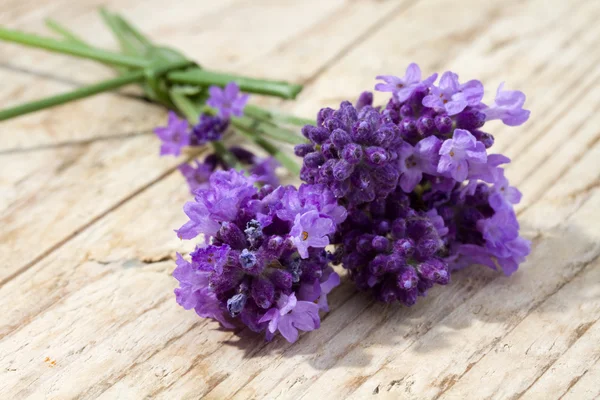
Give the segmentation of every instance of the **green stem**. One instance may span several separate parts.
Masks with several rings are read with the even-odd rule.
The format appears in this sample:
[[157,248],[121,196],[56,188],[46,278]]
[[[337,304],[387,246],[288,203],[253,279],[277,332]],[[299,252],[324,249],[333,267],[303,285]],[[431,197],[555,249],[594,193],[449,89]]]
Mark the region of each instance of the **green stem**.
[[239,122],[245,125],[250,130],[259,132],[273,139],[286,143],[295,145],[307,142],[304,138],[295,132],[278,126],[259,114],[256,114],[246,106],[244,111],[246,115],[238,118]]
[[232,81],[236,82],[242,91],[252,93],[268,95],[281,97],[287,99],[294,99],[302,89],[302,85],[293,84],[282,82],[256,79],[239,76],[213,72],[202,69],[191,69],[186,71],[176,71],[168,74],[167,77],[171,82],[200,85],[202,86],[215,85],[223,87]]
[[119,14],[114,14],[114,16],[124,28],[130,32],[142,45],[148,48],[154,46],[152,42],[144,35],[132,24]]
[[107,51],[86,46],[68,41],[62,41],[22,32],[10,30],[0,27],[0,40],[18,43],[28,46],[62,53],[115,65],[136,68],[144,68],[149,66],[150,62],[144,59]]
[[80,99],[104,92],[116,89],[129,84],[143,81],[150,76],[154,78],[159,77],[171,70],[185,67],[190,65],[190,61],[182,61],[169,64],[163,65],[151,70],[147,69],[134,71],[126,73],[118,77],[100,82],[99,83],[77,89],[70,92],[54,96],[20,105],[0,111],[0,121],[26,114]]
[[143,51],[137,46],[128,38],[128,35],[123,28],[119,21],[114,14],[109,13],[106,9],[100,7],[100,14],[105,23],[112,32],[115,37],[119,43],[121,49],[124,53],[128,55],[139,56],[143,56]]
[[257,135],[251,130],[238,118],[232,118],[231,122],[244,136],[255,143],[276,159],[287,169],[294,175],[298,175],[300,171],[299,165],[283,151],[264,138]]
[[46,24],[48,28],[54,31],[60,35],[66,40],[75,43],[88,47],[89,47],[86,42],[68,29],[57,22],[51,19],[46,19]]
[[43,99],[20,105],[0,111],[0,121],[26,114],[80,99],[111,90],[133,83],[143,81],[145,77],[144,70],[138,70],[123,75],[117,78],[106,80],[96,84],[74,90],[70,92],[50,97]]
[[269,110],[253,105],[248,104],[245,109],[253,113],[260,114],[274,121],[300,126],[311,125],[316,125],[316,121],[284,113],[277,111],[273,111]]

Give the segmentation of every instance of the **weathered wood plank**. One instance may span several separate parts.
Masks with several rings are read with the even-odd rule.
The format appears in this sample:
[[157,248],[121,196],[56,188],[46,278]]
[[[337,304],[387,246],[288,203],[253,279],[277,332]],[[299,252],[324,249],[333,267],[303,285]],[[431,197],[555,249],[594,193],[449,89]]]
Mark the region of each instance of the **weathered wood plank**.
[[554,367],[558,359],[575,343],[581,338],[600,317],[600,262],[596,261],[589,264],[580,274],[550,297],[500,341],[453,386],[445,392],[442,398],[464,398],[473,393],[473,388],[477,387],[477,397],[495,398],[519,397],[531,387],[545,372]]
[[[344,96],[354,97],[361,89],[371,87],[374,73],[397,72],[415,58],[428,70],[451,68],[462,71],[462,77],[484,76],[486,85],[507,77],[510,88],[525,90],[534,115],[532,123],[513,131],[500,127],[496,145],[514,158],[508,174],[525,192],[525,205],[520,209],[525,231],[537,235],[532,255],[519,274],[507,280],[487,270],[472,268],[458,274],[449,288],[434,291],[417,306],[409,309],[376,304],[346,283],[332,294],[332,313],[327,315],[320,330],[301,337],[294,346],[280,339],[266,346],[260,337],[241,331],[242,339],[179,308],[172,299],[172,253],[190,249],[190,243],[180,243],[169,230],[184,220],[178,208],[188,196],[180,178],[172,173],[96,220],[84,206],[77,217],[94,225],[67,224],[87,228],[0,288],[0,305],[7,310],[0,329],[0,363],[8,367],[0,371],[0,396],[10,398],[38,397],[55,398],[166,398],[290,398],[391,397],[425,398],[443,395],[449,398],[488,394],[542,398],[548,393],[579,399],[597,397],[600,372],[597,350],[598,279],[599,227],[598,155],[600,150],[592,119],[598,102],[595,66],[598,53],[593,46],[600,32],[595,20],[598,10],[593,1],[545,7],[541,0],[515,3],[476,2],[468,9],[452,8],[453,2],[439,0],[420,4],[407,10],[391,2],[375,7],[360,2],[331,10],[367,33],[336,36],[336,32],[352,33],[346,23],[326,24],[329,14],[307,31],[308,40],[295,43],[299,31],[265,51],[274,56],[273,74],[315,80],[294,109],[311,116],[319,105],[335,105]],[[113,159],[110,140],[85,145],[95,150],[83,153],[68,170],[78,168],[81,172],[59,177],[50,187],[61,194],[46,201],[32,195],[56,174],[40,165],[71,154],[55,149],[27,153],[35,179],[28,183],[27,173],[20,172],[21,186],[13,185],[14,175],[2,168],[1,183],[13,193],[0,206],[21,213],[23,192],[46,209],[71,190],[81,190],[76,180],[91,174],[93,162],[118,161],[95,179],[101,180],[118,173],[116,165],[134,166],[120,159],[142,155],[144,148],[155,149],[151,136],[130,137]],[[340,51],[341,62],[324,56],[324,66],[311,57],[302,68],[293,68],[317,48],[323,31],[331,35],[323,41]],[[85,124],[64,133],[60,124],[40,131],[38,139],[45,145],[52,142],[52,134],[67,140],[89,132]],[[110,109],[109,100],[97,101],[104,110],[83,109],[95,117],[126,115],[130,100],[122,98],[123,110]],[[261,58],[230,60],[231,65],[261,72]],[[14,236],[25,246],[40,238],[33,224],[28,237]],[[381,30],[358,17],[371,11],[372,18],[383,18]],[[16,153],[10,155],[11,165],[29,168]],[[147,162],[151,171],[169,171],[159,162]],[[68,210],[51,209],[57,224]],[[86,199],[106,202],[106,191]],[[552,50],[563,45],[563,54],[558,60]],[[44,235],[61,231],[50,225]],[[135,128],[141,122],[121,119]],[[186,36],[175,27],[173,37]],[[28,145],[13,138],[12,146]],[[251,10],[272,5],[264,1]],[[377,14],[383,9],[398,15]],[[36,129],[37,123],[31,120],[28,129]],[[432,11],[449,8],[444,15]],[[61,88],[45,81],[53,91]],[[139,112],[145,119],[152,110]],[[113,132],[100,131],[91,138]],[[435,26],[423,33],[430,21]],[[17,223],[28,222],[21,214]]]
[[[582,328],[578,333],[582,334],[572,346],[545,371],[522,396],[523,399],[542,399],[550,393],[559,395],[568,393],[583,377],[587,375],[598,361],[600,361],[600,349],[597,345],[600,340],[600,322],[592,323],[584,333]],[[584,397],[583,393],[580,398],[595,398],[599,393],[598,391],[595,396],[591,390]],[[597,380],[591,385],[586,388],[599,390]],[[599,297],[597,295],[588,299],[594,301]],[[584,291],[588,291],[588,288],[583,288]],[[536,326],[535,331],[539,330]]]

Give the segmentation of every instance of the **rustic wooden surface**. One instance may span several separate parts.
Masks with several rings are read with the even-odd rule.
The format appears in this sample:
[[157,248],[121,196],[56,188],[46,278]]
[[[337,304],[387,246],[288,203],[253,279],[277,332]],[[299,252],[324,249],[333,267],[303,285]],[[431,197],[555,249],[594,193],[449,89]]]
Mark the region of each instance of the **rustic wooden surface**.
[[[42,398],[165,399],[334,398],[465,398],[590,399],[600,397],[600,72],[600,5],[597,0],[397,0],[206,0],[164,1],[152,0],[1,0],[0,25],[44,33],[43,19],[52,16],[103,47],[116,46],[95,13],[101,3],[135,20],[151,37],[180,49],[212,68],[305,83],[305,90],[294,104],[256,98],[256,102],[283,108],[310,117],[322,106],[332,106],[373,86],[375,74],[402,73],[408,62],[417,61],[427,73],[452,69],[465,78],[481,78],[491,95],[500,81],[527,93],[532,119],[516,130],[493,124],[496,148],[514,159],[506,173],[525,195],[518,209],[525,235],[533,240],[533,253],[518,273],[508,279],[479,266],[456,274],[450,287],[437,289],[412,308],[380,305],[345,282],[332,294],[331,309],[318,331],[303,336],[292,346],[280,338],[269,344],[244,330],[235,334],[178,307],[174,300],[173,253],[190,250],[190,244],[179,241],[171,230],[186,220],[180,208],[190,195],[175,168],[182,159],[159,158],[151,129],[166,118],[164,110],[122,93],[106,94],[0,124],[0,399]],[[59,92],[112,75],[110,71],[93,63],[0,43],[0,108]]]

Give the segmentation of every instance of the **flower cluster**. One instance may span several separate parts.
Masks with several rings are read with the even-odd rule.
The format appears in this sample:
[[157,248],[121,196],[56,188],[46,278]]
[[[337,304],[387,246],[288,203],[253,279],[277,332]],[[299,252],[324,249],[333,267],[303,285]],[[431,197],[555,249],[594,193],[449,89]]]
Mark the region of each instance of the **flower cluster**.
[[339,277],[329,265],[331,256],[325,249],[338,226],[346,219],[346,211],[327,188],[321,185],[279,186],[266,185],[259,189],[255,185],[257,179],[255,175],[247,176],[235,170],[221,171],[211,173],[207,187],[196,190],[194,201],[186,203],[184,210],[190,220],[176,232],[181,239],[192,239],[200,235],[203,241],[190,255],[189,261],[178,255],[176,268],[173,274],[180,284],[175,292],[178,303],[186,309],[193,309],[202,317],[214,318],[230,329],[240,323],[257,332],[264,332],[268,341],[279,331],[289,342],[296,341],[299,331],[312,331],[320,326],[319,310],[328,311],[327,295],[339,282]]
[[[183,148],[201,146],[213,141],[220,141],[224,132],[228,129],[231,116],[242,116],[249,97],[247,94],[241,94],[238,85],[234,82],[230,82],[222,89],[216,86],[210,86],[209,91],[210,97],[206,100],[207,105],[213,107],[219,115],[213,115],[206,113],[201,114],[198,123],[190,128],[189,123],[184,119],[179,118],[174,112],[169,112],[167,126],[155,128],[155,132],[162,142],[160,154],[179,156]],[[276,186],[280,183],[275,171],[279,164],[273,157],[262,158],[243,148],[235,146],[227,149],[239,162],[246,169],[252,174],[256,175],[258,183]],[[180,171],[186,180],[192,194],[198,189],[207,187],[210,176],[218,167],[225,169],[231,168],[220,155],[214,153],[207,156],[204,161],[194,160],[190,163],[185,163],[179,166]]]
[[234,82],[229,82],[224,89],[212,85],[209,90],[210,96],[206,103],[217,110],[218,115],[213,115],[206,113],[201,114],[198,123],[190,128],[189,123],[184,119],[180,119],[175,112],[169,112],[167,126],[155,128],[155,133],[162,142],[160,155],[170,155],[179,156],[183,148],[190,146],[201,146],[209,142],[220,140],[229,125],[230,116],[241,116],[249,97],[247,94],[241,94],[238,85]]
[[296,146],[296,154],[304,159],[300,178],[311,184],[320,184],[330,189],[340,204],[347,209],[349,216],[336,232],[334,261],[343,264],[359,288],[372,291],[379,300],[389,302],[397,300],[410,306],[433,285],[448,283],[451,270],[475,263],[483,264],[511,275],[530,251],[530,243],[519,236],[519,227],[513,207],[521,199],[518,190],[510,186],[500,166],[511,160],[499,154],[487,154],[494,141],[493,136],[481,130],[487,121],[498,119],[510,126],[519,126],[528,119],[530,111],[523,109],[525,95],[519,91],[506,91],[502,83],[491,106],[483,103],[484,87],[477,79],[462,83],[454,72],[445,72],[436,85],[437,73],[422,81],[419,66],[411,63],[404,77],[382,76],[374,89],[392,93],[385,108],[373,107],[372,93],[362,93],[355,106],[345,100],[338,110],[324,108],[318,113],[316,126],[304,126],[303,133],[311,143]]

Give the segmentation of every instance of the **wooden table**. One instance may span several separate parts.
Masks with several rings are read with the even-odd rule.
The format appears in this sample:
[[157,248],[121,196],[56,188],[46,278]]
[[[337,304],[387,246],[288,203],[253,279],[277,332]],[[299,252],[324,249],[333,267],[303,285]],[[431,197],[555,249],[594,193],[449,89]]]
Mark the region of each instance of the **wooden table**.
[[[454,275],[451,286],[435,289],[413,308],[380,305],[345,281],[333,294],[321,328],[291,345],[279,338],[270,344],[244,330],[237,336],[179,307],[174,300],[173,257],[176,251],[190,251],[190,243],[179,241],[171,230],[186,220],[180,208],[189,195],[176,166],[185,159],[160,158],[152,128],[165,120],[166,111],[123,92],[103,95],[0,124],[0,398],[212,399],[485,398],[590,399],[600,397],[600,67],[600,5],[597,0],[487,0],[388,0],[201,0],[165,1],[153,0],[2,0],[0,22],[3,26],[47,34],[42,21],[50,16],[104,47],[116,47],[95,13],[100,3],[125,14],[155,39],[178,48],[210,68],[305,83],[305,90],[294,104],[256,98],[254,102],[280,107],[310,118],[321,106],[334,106],[373,86],[377,73],[402,74],[408,62],[417,61],[426,73],[453,69],[464,79],[481,78],[492,97],[498,83],[526,92],[533,118],[525,125],[512,130],[494,122],[495,148],[513,158],[507,175],[525,194],[518,210],[524,234],[533,240],[533,252],[517,274],[507,278],[477,265]],[[0,43],[0,108],[60,92],[113,75],[111,71],[97,64]]]

